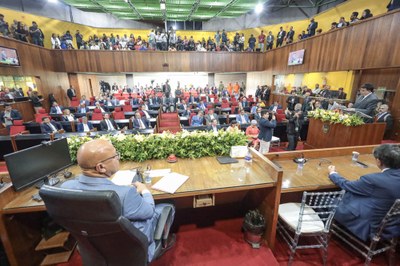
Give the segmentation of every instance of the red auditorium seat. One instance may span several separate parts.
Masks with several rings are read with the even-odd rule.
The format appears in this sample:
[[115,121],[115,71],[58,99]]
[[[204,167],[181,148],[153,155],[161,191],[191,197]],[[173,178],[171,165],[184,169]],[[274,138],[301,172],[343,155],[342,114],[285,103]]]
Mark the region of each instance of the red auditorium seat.
[[27,131],[25,126],[23,124],[23,120],[15,120],[14,119],[13,124],[10,128],[10,135],[23,134],[29,133],[29,131]]
[[125,106],[124,104],[122,107],[123,112],[131,112],[133,111],[132,107],[129,102],[125,102]]
[[94,109],[94,112],[92,114],[91,120],[103,120],[103,114],[102,114],[100,109]]
[[112,112],[114,120],[121,119],[125,119],[125,116],[123,111],[122,113],[121,107],[116,107],[113,112],[113,114]]
[[277,121],[278,123],[284,121],[282,120],[286,120],[286,118],[285,114],[281,114],[277,113],[276,115]]
[[221,104],[221,108],[229,108],[230,106],[228,102],[222,102]]
[[46,110],[42,108],[43,109],[39,109],[39,113],[35,114],[35,119],[36,123],[40,123],[42,122],[42,118],[45,117],[49,117],[49,115],[46,111]]
[[70,103],[70,107],[78,107],[80,103],[78,99],[76,98],[78,97],[72,97],[72,99]]
[[283,109],[277,109],[276,112],[278,114],[284,114],[284,113]]

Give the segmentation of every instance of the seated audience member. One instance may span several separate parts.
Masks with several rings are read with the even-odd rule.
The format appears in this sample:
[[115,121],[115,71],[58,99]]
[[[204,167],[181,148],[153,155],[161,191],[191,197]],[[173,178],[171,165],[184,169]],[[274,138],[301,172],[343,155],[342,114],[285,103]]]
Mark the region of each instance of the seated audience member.
[[57,102],[53,102],[53,104],[50,110],[50,113],[53,114],[63,114],[62,108],[63,110],[63,108],[59,106]]
[[82,123],[79,123],[77,126],[77,131],[80,132],[87,132],[94,131],[94,128],[91,122],[89,122],[86,116],[84,116],[80,119],[82,119]]
[[334,30],[338,28],[337,26],[337,22],[332,22],[331,24],[330,31]]
[[8,104],[4,104],[4,108],[6,108],[0,114],[0,120],[3,126],[7,128],[9,132],[10,127],[13,125],[13,120],[21,120],[22,118],[22,117],[18,110],[14,109],[12,109],[12,106]]
[[[159,218],[162,210],[166,205],[162,204],[155,205],[154,200],[150,192],[145,185],[139,182],[135,182],[132,186],[122,186],[116,185],[108,179],[119,170],[119,154],[109,140],[97,139],[85,143],[79,149],[77,155],[78,164],[81,168],[82,174],[75,179],[64,182],[61,187],[68,189],[90,190],[92,191],[111,190],[116,192],[121,200],[123,216],[127,218],[138,229],[146,236],[149,242],[148,251],[148,261],[152,260],[155,252],[154,233]],[[176,240],[175,235],[171,235],[169,239],[162,243],[163,253],[172,247]],[[169,230],[174,218],[175,212],[173,208],[171,218],[167,221],[165,230]]]
[[197,115],[193,116],[191,122],[191,126],[202,126],[203,124],[204,119],[203,112],[204,111],[199,111]]
[[77,113],[80,113],[85,114],[89,112],[89,108],[83,103],[82,102],[79,106],[78,108],[77,106]]
[[[373,117],[376,108],[378,103],[378,98],[375,93],[373,93],[374,89],[374,85],[369,83],[365,83],[367,84],[362,85],[360,89],[360,95],[356,100],[354,104],[350,103],[349,104],[347,110],[355,112],[354,111],[363,113],[371,117]],[[369,123],[374,121],[372,120],[374,119],[365,118],[364,117],[364,121]]]
[[260,132],[258,138],[260,141],[260,153],[265,154],[269,152],[270,142],[272,138],[273,134],[273,130],[276,126],[276,118],[274,113],[271,113],[265,110],[264,109],[261,113],[261,118],[259,122],[259,126]]
[[190,115],[190,111],[188,105],[187,105],[185,100],[182,100],[181,104],[178,106],[179,110],[182,110],[183,111],[182,116],[188,116]]
[[350,22],[348,23],[352,24],[355,23],[359,21],[358,17],[359,13],[357,12],[352,12],[351,16],[350,17]]
[[[341,176],[336,170],[336,166],[330,165],[328,168],[330,180],[346,192],[336,211],[334,218],[337,222],[344,226],[356,236],[366,242],[376,231],[381,221],[396,199],[400,198],[400,148],[396,145],[384,144],[374,149],[373,154],[376,160],[376,163],[381,172],[368,174],[361,176],[359,180],[350,181]],[[384,232],[387,233],[395,233],[399,234],[400,232]],[[398,230],[400,227],[392,227]],[[344,165],[342,168],[344,172]]]
[[393,118],[389,111],[389,108],[387,104],[384,104],[380,105],[378,114],[375,117],[375,121],[377,122],[381,122],[386,123],[386,125],[384,139],[386,139],[390,138],[389,134],[393,127]]
[[133,123],[133,127],[136,129],[146,129],[151,128],[150,123],[150,121],[145,117],[141,117],[141,114],[138,112],[135,113],[135,119],[131,118]]
[[108,131],[119,130],[119,128],[115,121],[112,119],[111,119],[109,114],[107,113],[104,114],[104,118],[100,123],[100,127],[101,131]]
[[314,110],[319,109],[323,109],[321,103],[321,101],[319,100],[315,100],[314,106]]
[[102,112],[100,113],[105,113],[105,111],[106,107],[103,108],[100,104],[101,103],[97,102],[95,104],[95,108],[93,109],[98,109]]
[[260,141],[259,141],[258,137],[259,133],[259,130],[257,126],[257,121],[252,119],[251,124],[249,127],[247,127],[245,134],[246,132],[246,136],[248,136],[248,140],[252,142],[252,146],[254,147],[258,147]]
[[373,15],[370,10],[371,9],[365,9],[362,14],[362,15],[360,19],[361,20],[367,19],[373,17]]
[[240,125],[236,120],[232,120],[229,127],[227,128],[226,129],[227,132],[235,132],[240,131]]
[[251,107],[250,112],[251,114],[255,114],[256,113],[259,106],[258,102],[257,104],[255,104]]
[[218,129],[219,131],[218,124],[218,120],[216,119],[212,119],[210,123],[207,128],[207,130],[212,131],[214,132],[212,133],[218,134]]
[[338,89],[338,92],[337,99],[346,99],[347,95],[347,94],[342,91],[344,90],[342,87]]
[[205,111],[207,109],[206,105],[202,99],[197,106],[197,108],[198,108],[203,111]]
[[271,105],[268,109],[268,110],[276,113],[277,111],[277,109],[282,109],[282,106],[277,102],[279,101],[274,101],[273,105]]
[[42,133],[61,133],[64,131],[60,123],[53,121],[51,121],[49,117],[44,117],[42,118],[41,129]]
[[89,106],[90,105],[90,101],[88,99],[87,101],[86,95],[82,95],[82,96],[80,100],[80,104],[84,104],[85,106]]
[[249,124],[250,122],[250,120],[248,116],[245,112],[244,109],[240,109],[242,110],[239,110],[239,114],[237,115],[236,116],[236,121],[240,124]]
[[340,28],[348,26],[349,24],[350,23],[346,22],[344,17],[341,17],[338,24],[337,23],[337,28]]
[[214,113],[214,109],[209,109],[207,114],[204,116],[206,123],[207,126],[211,125],[212,120],[216,120],[217,121],[217,125],[219,125],[219,119],[218,115]]
[[315,84],[315,88],[312,90],[312,94],[314,95],[318,95],[320,93],[321,89],[319,85],[320,84]]
[[72,115],[69,109],[64,109],[63,112],[63,116],[61,117],[62,121],[69,121],[71,122],[76,120],[76,119],[73,114]]

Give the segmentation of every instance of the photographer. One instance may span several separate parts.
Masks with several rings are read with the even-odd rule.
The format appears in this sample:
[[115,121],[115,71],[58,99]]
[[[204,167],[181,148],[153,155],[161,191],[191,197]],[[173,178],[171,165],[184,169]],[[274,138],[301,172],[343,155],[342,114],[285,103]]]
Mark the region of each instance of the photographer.
[[269,152],[270,142],[272,138],[273,132],[273,130],[276,126],[276,118],[274,113],[263,110],[261,113],[261,118],[259,122],[259,127],[260,131],[258,137],[259,140],[260,138],[260,153],[265,154]]
[[294,111],[291,111],[287,109],[285,111],[286,119],[288,120],[287,129],[288,146],[286,150],[296,150],[297,144],[298,141],[300,137],[300,133],[304,120],[303,112],[301,111],[302,107],[303,106],[299,103],[294,106]]

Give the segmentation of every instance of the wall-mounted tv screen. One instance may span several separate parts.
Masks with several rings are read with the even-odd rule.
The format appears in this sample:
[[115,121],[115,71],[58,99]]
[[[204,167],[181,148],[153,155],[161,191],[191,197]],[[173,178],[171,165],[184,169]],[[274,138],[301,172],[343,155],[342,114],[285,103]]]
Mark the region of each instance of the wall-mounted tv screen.
[[0,66],[20,66],[20,63],[17,51],[16,49],[0,46]]
[[67,139],[61,139],[35,146],[19,151],[10,154],[4,155],[4,159],[5,159],[11,180],[16,191],[30,186],[67,168],[72,165]]
[[303,48],[302,50],[294,51],[289,53],[288,64],[290,66],[303,64],[305,50]]

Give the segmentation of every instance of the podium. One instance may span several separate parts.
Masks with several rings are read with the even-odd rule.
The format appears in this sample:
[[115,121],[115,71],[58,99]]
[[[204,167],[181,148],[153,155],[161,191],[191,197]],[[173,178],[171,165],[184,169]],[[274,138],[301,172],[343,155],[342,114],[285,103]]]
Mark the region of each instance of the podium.
[[312,149],[329,148],[351,146],[372,145],[377,144],[381,144],[385,131],[386,123],[369,123],[358,126],[346,126],[342,124],[331,124],[328,122],[324,122],[318,119],[310,119],[309,124],[307,139],[304,145],[304,149]]

